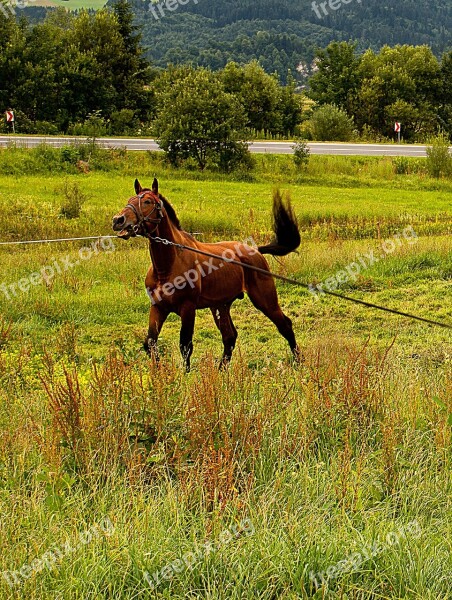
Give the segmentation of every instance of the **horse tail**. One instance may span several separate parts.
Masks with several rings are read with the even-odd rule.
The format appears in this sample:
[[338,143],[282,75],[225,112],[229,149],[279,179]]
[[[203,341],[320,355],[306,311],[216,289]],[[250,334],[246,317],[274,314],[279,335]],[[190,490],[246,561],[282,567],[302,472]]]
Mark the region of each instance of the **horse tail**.
[[274,237],[270,244],[258,247],[260,254],[268,254],[276,256],[284,256],[296,250],[299,246],[301,241],[298,223],[288,196],[285,204],[279,190],[275,190],[273,194],[273,225]]

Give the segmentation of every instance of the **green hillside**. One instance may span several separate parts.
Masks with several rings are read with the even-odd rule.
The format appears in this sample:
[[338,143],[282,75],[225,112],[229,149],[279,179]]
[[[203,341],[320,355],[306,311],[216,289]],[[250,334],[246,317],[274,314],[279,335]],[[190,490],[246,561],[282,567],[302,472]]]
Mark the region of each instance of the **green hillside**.
[[[156,5],[149,0],[131,0],[136,17],[136,24],[142,28],[148,58],[157,66],[164,67],[168,64],[190,63],[217,69],[222,67],[230,60],[245,63],[257,58],[268,72],[277,72],[284,81],[289,70],[303,81],[301,63],[311,65],[317,47],[324,47],[332,40],[357,40],[360,51],[368,48],[379,49],[384,45],[409,44],[414,45],[429,44],[437,56],[451,48],[450,33],[452,26],[452,5],[449,0],[433,0],[426,5],[412,0],[388,0],[383,4],[373,0],[344,2],[334,11],[326,4],[327,15],[318,16],[311,0],[262,0],[257,3],[247,0],[232,0],[225,2],[206,0],[189,0],[185,6],[175,0],[169,0],[171,11],[165,2]],[[33,21],[43,20],[46,11],[42,6],[62,6],[74,10],[82,8],[101,8],[106,0],[38,0],[23,11]],[[115,0],[109,0],[107,4],[113,4]]]
[[372,0],[361,4],[353,0],[320,19],[313,10],[311,0],[262,0],[257,3],[250,0],[232,0],[225,2],[206,0],[180,5],[171,13],[164,5],[161,11],[150,12],[150,1],[134,0],[133,5],[139,22],[143,27],[143,37],[150,57],[156,65],[165,66],[169,63],[191,62],[216,69],[224,66],[229,59],[244,62],[257,58],[268,72],[276,71],[284,78],[289,70],[295,71],[300,62],[311,62],[316,47],[324,47],[332,40],[357,40],[359,49],[373,48],[378,49],[385,44],[429,44],[438,56],[450,46],[450,32],[452,28],[452,5],[449,0],[433,0],[426,5],[412,0],[389,0],[383,4]]

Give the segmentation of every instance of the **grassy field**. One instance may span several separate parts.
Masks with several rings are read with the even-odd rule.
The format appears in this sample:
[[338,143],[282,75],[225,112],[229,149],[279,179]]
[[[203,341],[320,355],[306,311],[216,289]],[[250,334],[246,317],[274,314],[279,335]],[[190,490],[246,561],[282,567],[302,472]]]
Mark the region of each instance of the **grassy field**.
[[62,7],[68,10],[93,9],[98,10],[104,7],[106,3],[106,0],[30,0],[32,6],[57,7]]
[[[281,306],[292,319],[305,359],[300,367],[292,366],[285,343],[272,325],[246,299],[235,304],[232,313],[240,336],[231,369],[219,374],[216,364],[223,348],[209,311],[197,316],[192,374],[184,375],[178,349],[178,318],[169,317],[161,336],[162,361],[157,367],[141,352],[149,305],[143,282],[150,261],[144,240],[110,240],[81,251],[84,243],[0,248],[0,490],[1,598],[45,599],[240,598],[452,599],[452,511],[451,450],[452,406],[451,339],[448,331],[278,284]],[[379,259],[338,288],[357,298],[452,323],[451,181],[428,179],[414,161],[411,175],[396,175],[391,159],[313,157],[306,172],[297,172],[288,157],[258,157],[255,172],[229,176],[168,168],[159,156],[149,154],[100,156],[94,171],[81,175],[53,149],[0,151],[0,241],[109,234],[111,219],[132,194],[135,175],[147,184],[158,174],[162,193],[172,202],[185,228],[205,240],[254,238],[259,244],[269,240],[271,197],[275,185],[290,192],[303,234],[299,253],[269,264],[273,270],[312,284],[324,282],[371,252]],[[75,184],[87,199],[78,218],[61,217],[66,191]],[[44,270],[47,279],[26,288],[32,274]]]

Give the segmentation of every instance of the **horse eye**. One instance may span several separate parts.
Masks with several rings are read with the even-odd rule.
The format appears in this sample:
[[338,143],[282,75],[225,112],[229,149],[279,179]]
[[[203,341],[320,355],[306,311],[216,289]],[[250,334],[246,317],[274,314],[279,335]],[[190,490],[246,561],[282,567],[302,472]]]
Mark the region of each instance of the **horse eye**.
[[148,199],[147,201],[144,202],[145,205],[147,205],[151,203]]

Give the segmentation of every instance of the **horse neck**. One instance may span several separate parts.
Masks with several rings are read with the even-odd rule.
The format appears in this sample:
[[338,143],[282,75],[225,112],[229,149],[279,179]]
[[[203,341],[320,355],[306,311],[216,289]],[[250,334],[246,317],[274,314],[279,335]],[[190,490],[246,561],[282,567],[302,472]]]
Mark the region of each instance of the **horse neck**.
[[[154,269],[159,281],[164,281],[168,279],[172,272],[173,265],[177,257],[177,252],[175,247],[158,242],[150,239],[149,246],[151,259]],[[175,243],[183,242],[181,233],[172,223],[165,213],[165,216],[160,223],[153,235]]]

